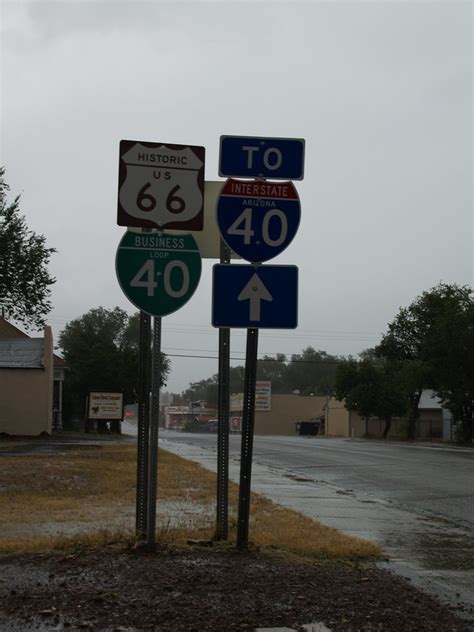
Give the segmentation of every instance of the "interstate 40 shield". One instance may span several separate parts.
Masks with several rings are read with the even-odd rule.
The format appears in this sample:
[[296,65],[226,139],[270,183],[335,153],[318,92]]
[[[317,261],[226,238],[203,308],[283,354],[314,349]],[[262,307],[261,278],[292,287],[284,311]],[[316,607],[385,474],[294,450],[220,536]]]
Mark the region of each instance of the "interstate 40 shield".
[[301,212],[299,197],[292,182],[246,181],[230,178],[224,184],[217,206],[217,221],[222,237],[232,250],[246,260],[252,262],[264,262],[280,254],[292,241],[298,229]]
[[127,231],[119,244],[116,256],[116,271],[118,280],[122,290],[129,300],[140,310],[157,317],[165,316],[178,310],[190,299],[198,285],[201,272],[201,257],[195,240],[191,234],[138,233]]

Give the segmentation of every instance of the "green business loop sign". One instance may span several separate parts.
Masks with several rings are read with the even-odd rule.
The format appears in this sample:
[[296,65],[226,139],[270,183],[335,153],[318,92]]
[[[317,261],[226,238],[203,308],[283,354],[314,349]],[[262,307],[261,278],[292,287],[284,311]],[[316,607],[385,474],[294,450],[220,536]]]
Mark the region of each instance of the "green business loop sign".
[[198,285],[201,273],[201,256],[194,237],[190,234],[174,235],[159,233],[136,233],[127,231],[119,244],[116,257],[116,274],[122,290],[129,300],[139,309],[153,316],[161,317],[177,311],[190,299]]

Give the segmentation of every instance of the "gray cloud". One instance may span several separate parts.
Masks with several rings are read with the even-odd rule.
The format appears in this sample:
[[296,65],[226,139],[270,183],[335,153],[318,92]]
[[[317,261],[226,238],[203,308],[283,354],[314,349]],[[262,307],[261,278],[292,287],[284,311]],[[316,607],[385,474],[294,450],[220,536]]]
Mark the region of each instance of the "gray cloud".
[[[47,235],[49,243],[60,251],[52,260],[52,272],[58,277],[51,320],[57,333],[66,321],[99,304],[133,309],[119,289],[114,270],[115,251],[123,229],[116,227],[118,141],[123,138],[206,145],[207,153],[206,178],[217,179],[218,140],[221,133],[306,137],[307,145],[305,180],[296,185],[302,201],[302,222],[294,242],[274,263],[296,263],[300,268],[300,327],[294,332],[262,332],[260,351],[296,353],[309,344],[336,353],[355,353],[374,343],[398,308],[438,281],[472,283],[472,73],[470,3],[178,3],[41,2],[4,4],[5,35],[3,44],[2,157],[13,192],[23,191],[22,206],[31,227]],[[163,323],[164,346],[217,350],[217,335],[210,325],[210,262],[205,263],[199,289],[186,307]],[[215,362],[175,359],[171,387],[175,390],[218,369]],[[233,332],[234,351],[244,350],[244,332]]]

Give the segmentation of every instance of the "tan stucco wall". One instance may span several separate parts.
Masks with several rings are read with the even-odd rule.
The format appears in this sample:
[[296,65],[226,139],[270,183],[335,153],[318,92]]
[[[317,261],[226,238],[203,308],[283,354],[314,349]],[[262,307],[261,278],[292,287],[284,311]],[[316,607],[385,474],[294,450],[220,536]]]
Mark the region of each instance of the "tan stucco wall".
[[314,418],[324,415],[323,408],[326,402],[326,398],[317,396],[305,396],[289,394],[272,394],[271,399],[271,411],[255,411],[255,433],[261,435],[296,435],[295,422],[300,421],[310,421]]
[[[365,435],[366,427],[365,419],[360,416],[357,412],[351,410],[349,414],[350,416],[349,431],[349,435],[353,437],[361,437]],[[371,430],[375,430],[377,427],[377,434],[378,432],[379,424],[377,421],[376,425],[371,418],[369,421],[369,434],[371,434]]]
[[52,428],[52,409],[53,387],[53,341],[50,327],[45,327],[44,336],[44,354],[43,358],[44,368],[32,369],[0,369],[0,431],[13,435],[25,435],[32,436],[37,435],[44,431],[50,433]]
[[[368,425],[366,425],[365,417],[364,419],[357,413],[351,410],[351,421],[352,437],[362,437],[366,435],[366,427],[368,430],[369,437],[382,438],[385,425],[384,421],[377,418],[369,418]],[[389,433],[389,437],[397,436],[398,421],[394,419]]]
[[[442,416],[440,410],[421,410],[416,432],[418,438],[428,438],[432,436],[442,435]],[[350,411],[349,434],[346,436],[359,437],[363,437],[366,433],[366,421],[356,411]],[[402,418],[393,418],[388,437],[405,437],[407,420]],[[370,437],[382,438],[385,425],[384,421],[377,418],[370,418],[368,424],[368,433]]]
[[345,409],[343,400],[342,402],[334,398],[330,398],[327,409],[326,418],[326,427],[325,434],[328,436],[341,436],[345,437],[349,436],[349,412]]

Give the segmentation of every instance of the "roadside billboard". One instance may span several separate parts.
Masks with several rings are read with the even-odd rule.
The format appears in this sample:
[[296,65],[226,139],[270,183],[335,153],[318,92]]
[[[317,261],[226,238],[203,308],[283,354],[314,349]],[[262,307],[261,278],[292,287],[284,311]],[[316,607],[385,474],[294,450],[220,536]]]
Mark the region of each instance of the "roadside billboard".
[[[256,381],[255,406],[255,411],[271,411],[271,381]],[[230,409],[231,417],[240,415],[242,413],[244,405],[244,395],[240,393],[230,396]]]
[[271,411],[271,381],[256,381],[255,406],[255,411]]

